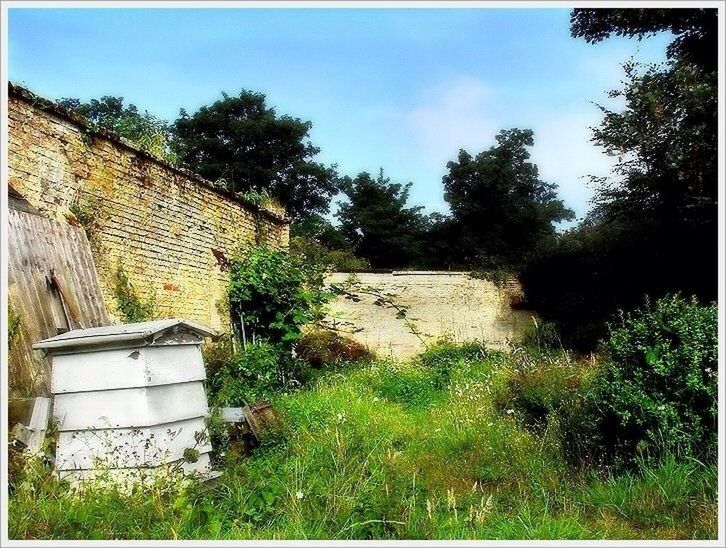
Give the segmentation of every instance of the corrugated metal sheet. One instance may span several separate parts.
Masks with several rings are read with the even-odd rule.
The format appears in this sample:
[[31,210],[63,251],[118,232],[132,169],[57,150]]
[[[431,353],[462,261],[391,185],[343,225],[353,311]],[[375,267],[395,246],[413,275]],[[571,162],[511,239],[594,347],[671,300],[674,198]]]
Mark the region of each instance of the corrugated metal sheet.
[[[83,229],[47,219],[26,211],[10,209],[8,215],[8,262],[9,302],[20,321],[20,331],[11,344],[9,359],[9,386],[11,396],[44,395],[49,394],[50,374],[50,361],[44,358],[42,352],[32,349],[32,344],[36,341],[57,335],[59,330],[110,325],[95,269],[90,247]],[[66,300],[65,304],[57,292],[48,282],[53,274],[61,284]]]

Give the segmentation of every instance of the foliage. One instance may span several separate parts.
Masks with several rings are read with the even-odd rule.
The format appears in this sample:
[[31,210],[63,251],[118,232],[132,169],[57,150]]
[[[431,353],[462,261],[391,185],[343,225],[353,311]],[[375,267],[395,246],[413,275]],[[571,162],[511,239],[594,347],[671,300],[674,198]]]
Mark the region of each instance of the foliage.
[[57,102],[60,106],[77,114],[87,119],[93,126],[103,128],[118,134],[148,152],[173,164],[177,164],[177,157],[171,148],[172,137],[169,125],[164,121],[145,111],[141,113],[135,105],[131,104],[124,105],[124,97],[105,96],[98,99],[92,99],[87,102],[72,98],[63,98]]
[[311,240],[331,250],[351,250],[350,244],[346,239],[340,228],[333,225],[329,220],[319,214],[314,214],[291,224],[291,237],[295,238],[299,237]]
[[73,217],[74,224],[77,223],[83,228],[89,241],[92,239],[97,230],[99,225],[98,216],[99,205],[96,199],[91,198],[89,199],[77,199],[69,206],[69,210]]
[[375,268],[388,268],[408,266],[421,261],[423,257],[423,239],[427,226],[427,219],[420,213],[422,206],[406,207],[412,182],[405,185],[394,183],[385,177],[382,168],[377,177],[373,178],[368,172],[362,172],[352,179],[348,177],[344,178],[341,187],[348,201],[341,204],[336,214],[340,222],[340,231],[351,244],[357,256],[364,258]]
[[717,10],[712,8],[677,8],[655,9],[651,8],[629,9],[594,9],[573,9],[571,16],[571,32],[574,37],[582,37],[590,43],[600,42],[612,35],[642,38],[660,32],[669,31],[674,35],[674,39],[667,48],[668,57],[681,59],[700,66],[706,70],[714,70],[717,65],[717,53],[718,29]]
[[[659,463],[648,463],[639,474],[606,475],[570,469],[561,458],[558,436],[523,428],[516,414],[500,413],[491,400],[500,372],[521,357],[469,348],[461,351],[450,345],[411,363],[397,364],[381,361],[328,372],[307,389],[274,396],[273,402],[290,428],[282,442],[255,450],[247,459],[228,460],[217,485],[203,489],[160,484],[125,494],[98,487],[78,495],[67,491],[46,473],[22,482],[9,499],[9,534],[10,538],[183,539],[574,539],[716,539],[718,528],[717,466],[667,458]],[[449,382],[437,389],[432,384],[434,362],[452,362]]]
[[534,145],[533,132],[529,130],[512,129],[499,132],[496,138],[497,144],[489,149],[474,156],[464,150],[460,151],[457,160],[447,163],[448,172],[443,179],[445,196],[452,213],[454,244],[453,250],[459,263],[478,266],[485,269],[504,267],[517,270],[527,257],[556,234],[553,223],[573,218],[574,214],[556,198],[555,185],[540,180],[536,165],[528,161],[530,156],[528,149]]
[[244,256],[232,261],[229,288],[229,299],[234,328],[243,344],[264,340],[290,348],[299,337],[303,326],[319,318],[322,306],[329,296],[322,288],[322,272],[314,265],[306,264],[299,256],[263,246],[257,246],[248,251]]
[[335,272],[352,272],[369,269],[370,265],[366,259],[358,257],[350,250],[344,249],[332,249],[317,241],[311,238],[303,236],[295,236],[290,239],[290,252],[301,257],[302,259],[310,264],[316,265],[322,270],[331,270]]
[[241,406],[254,403],[276,391],[299,387],[304,365],[279,346],[262,340],[256,344],[249,344],[242,350],[234,355],[217,369],[211,372],[207,381],[210,397],[216,406]]
[[603,345],[603,355],[600,361],[574,361],[565,353],[525,347],[515,352],[517,360],[502,372],[503,381],[493,399],[500,410],[511,409],[531,427],[554,429],[560,437],[567,461],[578,467],[600,464],[617,469],[631,467],[644,459],[656,459],[665,454],[709,461],[715,458],[717,423],[717,320],[715,305],[705,306],[679,296],[668,296],[633,312],[622,315],[619,324],[611,327],[611,334]]
[[549,250],[542,251],[524,270],[521,277],[529,301],[546,320],[555,321],[566,343],[589,351],[605,333],[605,320],[620,308],[631,309],[647,294],[655,299],[673,292],[696,295],[705,302],[717,298],[717,75],[711,64],[715,54],[715,12],[706,10],[574,10],[573,33],[598,41],[613,32],[641,36],[669,28],[676,33],[670,47],[671,59],[665,65],[641,67],[628,62],[622,87],[609,93],[625,106],[619,111],[602,108],[604,122],[594,130],[594,142],[619,158],[610,177],[594,179],[597,193],[594,211],[580,226],[563,235]]
[[331,330],[315,329],[306,333],[298,340],[295,348],[297,356],[316,368],[327,367],[371,359],[372,355],[366,347],[354,340]]
[[21,330],[21,320],[19,315],[15,311],[10,302],[8,300],[7,316],[8,320],[7,333],[7,339],[9,345],[13,343],[20,334]]
[[546,352],[559,350],[563,348],[561,340],[554,323],[539,320],[533,317],[532,322],[525,329],[522,337],[521,346],[528,350],[530,353],[539,354]]
[[714,449],[717,438],[718,321],[716,305],[702,306],[695,300],[672,295],[646,305],[632,313],[623,315],[618,325],[613,326],[605,347],[608,354],[608,367],[597,385],[593,398],[602,415],[600,427],[604,445],[619,459],[628,460],[638,453],[654,454],[673,453],[705,459],[715,459]]
[[509,281],[516,278],[516,274],[510,267],[498,266],[496,267],[484,270],[475,270],[470,273],[470,276],[475,279],[483,279],[492,282],[495,286],[500,287],[504,286]]
[[433,383],[436,388],[441,388],[447,385],[451,378],[451,373],[454,367],[481,360],[486,357],[486,350],[484,346],[477,342],[471,342],[463,344],[456,344],[444,339],[438,342],[419,355],[417,361],[424,367],[433,373]]
[[529,429],[541,435],[546,434],[557,440],[560,445],[563,458],[575,469],[585,469],[602,463],[599,457],[599,438],[592,424],[597,418],[588,398],[592,391],[595,380],[600,371],[600,364],[595,361],[573,359],[571,355],[563,351],[551,350],[544,352],[539,346],[527,345],[516,349],[504,368],[499,370],[492,390],[492,402],[501,413],[514,416]]
[[122,265],[119,263],[114,274],[114,283],[113,290],[118,310],[125,322],[132,323],[142,322],[154,319],[155,315],[155,297],[152,293],[144,301],[138,296],[135,289],[131,283]]
[[244,90],[237,97],[222,93],[222,98],[190,115],[183,110],[174,125],[175,149],[183,165],[211,181],[224,180],[230,193],[245,192],[251,189],[265,189],[285,206],[288,214],[296,220],[315,213],[327,213],[332,196],[338,191],[336,166],[328,167],[313,160],[320,150],[308,141],[312,123],[288,116],[278,116],[274,108],[267,106],[265,94]]

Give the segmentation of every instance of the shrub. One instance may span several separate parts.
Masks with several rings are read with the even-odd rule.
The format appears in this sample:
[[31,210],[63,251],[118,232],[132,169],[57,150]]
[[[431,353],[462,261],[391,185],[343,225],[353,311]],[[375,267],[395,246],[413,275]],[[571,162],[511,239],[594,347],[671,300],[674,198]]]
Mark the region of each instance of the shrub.
[[540,320],[532,317],[532,323],[525,328],[522,338],[521,345],[530,352],[540,353],[561,350],[563,347],[554,323]]
[[370,264],[366,259],[358,257],[349,249],[334,249],[316,241],[313,238],[305,236],[296,236],[291,238],[290,245],[291,252],[299,256],[304,260],[312,264],[316,265],[323,270],[330,270],[338,272],[344,272],[365,270],[370,268]]
[[716,305],[702,306],[694,298],[688,299],[672,294],[629,314],[623,314],[618,326],[611,326],[610,335],[604,346],[608,354],[607,367],[592,396],[593,403],[601,412],[600,429],[604,445],[616,460],[629,461],[637,454],[659,455],[665,452],[677,452],[684,456],[714,457],[717,438],[717,378],[718,364],[717,313]]
[[516,278],[516,272],[512,269],[508,267],[497,265],[490,268],[475,270],[469,273],[471,277],[477,279],[482,279],[491,282],[497,287],[503,287],[508,282]]
[[216,350],[221,361],[208,363],[208,387],[213,404],[220,406],[239,406],[250,404],[275,392],[299,386],[304,380],[306,367],[303,361],[295,358],[283,346],[264,341],[254,344],[249,344],[241,351],[231,356],[223,362],[225,350]]
[[371,358],[372,355],[366,347],[351,338],[343,336],[331,330],[315,329],[305,334],[296,344],[296,354],[315,368],[353,362]]
[[301,335],[301,329],[305,324],[320,318],[322,305],[327,299],[327,293],[322,290],[322,273],[317,267],[308,265],[297,256],[258,245],[243,257],[232,261],[229,291],[230,308],[234,326],[244,341],[268,340],[275,344],[284,344],[289,348]]
[[496,409],[502,414],[512,414],[528,428],[538,434],[545,433],[557,440],[564,459],[571,465],[578,468],[593,465],[598,455],[591,452],[593,447],[598,447],[599,438],[594,428],[593,409],[588,398],[600,367],[599,363],[593,360],[575,360],[564,351],[543,353],[538,349],[533,351],[523,347],[514,349],[505,366],[497,371],[492,384],[492,401]]

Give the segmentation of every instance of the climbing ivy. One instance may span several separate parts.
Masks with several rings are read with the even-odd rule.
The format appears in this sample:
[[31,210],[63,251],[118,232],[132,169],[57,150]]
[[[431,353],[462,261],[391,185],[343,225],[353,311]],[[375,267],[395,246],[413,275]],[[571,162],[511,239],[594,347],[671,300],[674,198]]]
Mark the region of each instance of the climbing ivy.
[[133,323],[147,321],[153,319],[155,315],[155,301],[153,293],[146,300],[142,300],[137,294],[121,264],[118,264],[114,276],[114,284],[113,288],[118,310],[126,322]]

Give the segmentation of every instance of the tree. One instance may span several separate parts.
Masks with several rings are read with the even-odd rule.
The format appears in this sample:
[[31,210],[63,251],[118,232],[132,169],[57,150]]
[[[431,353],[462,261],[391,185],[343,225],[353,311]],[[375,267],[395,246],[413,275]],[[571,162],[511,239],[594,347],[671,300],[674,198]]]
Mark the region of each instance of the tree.
[[665,8],[661,9],[645,8],[607,9],[595,8],[593,9],[574,9],[571,14],[571,33],[573,37],[583,38],[589,43],[597,43],[613,35],[642,38],[664,31],[670,31],[675,37],[666,50],[670,59],[678,59],[708,71],[716,71],[718,59],[718,29],[717,8]]
[[368,172],[362,172],[353,179],[347,177],[343,179],[342,188],[349,201],[340,204],[339,210],[336,214],[340,222],[340,230],[353,247],[358,256],[369,260],[371,265],[376,268],[387,268],[411,266],[420,261],[423,254],[423,238],[426,228],[426,218],[420,213],[422,206],[406,207],[412,182],[405,185],[393,183],[386,177],[381,169],[377,178],[373,178]]
[[534,143],[532,130],[511,129],[500,132],[496,138],[497,144],[475,156],[464,150],[459,151],[458,159],[447,164],[448,174],[444,176],[445,200],[449,203],[454,224],[453,232],[458,244],[459,260],[466,264],[487,268],[503,268],[519,269],[528,257],[541,245],[556,235],[554,223],[573,218],[574,214],[555,196],[556,185],[540,180],[537,165],[528,161],[530,155],[528,150]]
[[626,63],[624,86],[609,95],[623,100],[624,108],[616,112],[602,107],[603,123],[593,130],[593,141],[619,159],[610,177],[595,179],[597,193],[593,209],[586,223],[565,235],[551,253],[540,256],[528,266],[522,277],[529,300],[543,316],[558,323],[566,340],[584,349],[591,348],[606,331],[605,322],[619,309],[630,309],[642,300],[644,293],[653,298],[676,292],[698,296],[703,302],[717,298],[717,77],[712,61],[714,55],[715,15],[712,10],[574,10],[572,33],[594,42],[614,33],[641,37],[667,28],[676,34],[668,50],[671,59],[663,65],[644,67]]
[[339,190],[335,166],[327,167],[313,160],[320,150],[310,143],[309,134],[312,123],[288,116],[278,116],[275,109],[267,106],[264,94],[243,90],[237,97],[223,93],[221,99],[208,106],[204,106],[190,116],[183,109],[174,125],[176,150],[183,165],[208,179],[222,183],[229,191],[234,193],[265,189],[285,206],[289,215],[296,221],[314,213],[326,213],[329,209],[330,198]]
[[99,99],[91,99],[87,103],[75,98],[64,98],[57,101],[58,105],[83,117],[97,127],[109,130],[127,139],[137,146],[172,163],[176,163],[177,159],[171,148],[172,137],[167,123],[145,111],[141,113],[135,104],[124,105],[124,97],[104,96]]

